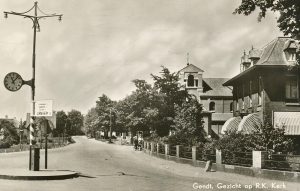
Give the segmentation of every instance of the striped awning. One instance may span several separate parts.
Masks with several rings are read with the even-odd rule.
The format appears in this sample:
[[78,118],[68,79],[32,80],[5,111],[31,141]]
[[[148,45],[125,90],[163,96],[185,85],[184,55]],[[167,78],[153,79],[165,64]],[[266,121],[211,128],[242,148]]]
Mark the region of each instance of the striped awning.
[[224,123],[223,127],[222,125],[221,134],[225,134],[226,132],[229,133],[236,132],[238,128],[238,126],[242,119],[240,118],[242,117],[233,117],[229,119]]
[[244,117],[243,118],[241,122],[238,127],[238,132],[240,132],[246,134],[250,134],[261,130],[262,125],[262,121],[257,113],[252,113],[254,114],[250,114]]
[[285,128],[285,135],[300,135],[300,112],[274,112],[274,116],[273,114],[274,120],[274,127],[277,128]]

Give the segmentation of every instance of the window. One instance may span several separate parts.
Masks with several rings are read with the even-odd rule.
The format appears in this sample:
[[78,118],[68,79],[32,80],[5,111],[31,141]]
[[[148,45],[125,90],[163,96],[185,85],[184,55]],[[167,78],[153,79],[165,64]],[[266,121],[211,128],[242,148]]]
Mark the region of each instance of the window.
[[193,75],[189,75],[188,78],[188,87],[193,87],[194,85],[194,76]]
[[215,111],[215,102],[210,102],[209,105],[209,111]]
[[198,87],[198,80],[195,80],[195,86]]
[[298,89],[298,83],[297,76],[288,76],[286,80],[286,86],[285,84],[286,93],[286,97],[287,101],[297,101],[298,99],[298,94],[299,96]]

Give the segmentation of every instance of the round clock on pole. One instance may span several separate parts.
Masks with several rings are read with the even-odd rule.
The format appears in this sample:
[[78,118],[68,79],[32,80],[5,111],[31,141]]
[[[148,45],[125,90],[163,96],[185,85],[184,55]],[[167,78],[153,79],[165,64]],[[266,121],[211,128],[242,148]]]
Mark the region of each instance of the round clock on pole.
[[4,86],[10,91],[17,91],[21,88],[24,83],[23,79],[22,78],[18,73],[12,72],[10,73],[9,73],[5,76],[4,81]]

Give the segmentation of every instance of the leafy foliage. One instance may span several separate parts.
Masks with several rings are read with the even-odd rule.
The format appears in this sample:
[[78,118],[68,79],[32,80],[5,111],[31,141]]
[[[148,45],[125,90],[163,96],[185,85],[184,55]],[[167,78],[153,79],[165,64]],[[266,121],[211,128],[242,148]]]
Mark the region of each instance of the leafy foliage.
[[273,128],[270,124],[265,124],[262,128],[261,132],[257,132],[253,134],[248,134],[234,133],[226,135],[218,141],[216,145],[217,149],[224,150],[240,152],[243,152],[255,150],[259,151],[280,152],[287,153],[293,151],[293,141],[289,138],[284,135],[284,129],[277,128]]
[[116,103],[113,101],[107,96],[103,94],[99,99],[100,100],[96,101],[96,107],[95,109],[98,115],[98,118],[94,122],[97,128],[97,129],[101,130],[105,132],[108,132],[110,127],[110,121],[112,116],[112,123],[115,124],[116,112],[115,114],[114,107]]
[[1,133],[3,137],[3,138],[0,142],[0,147],[3,148],[7,148],[12,145],[14,144],[18,144],[19,142],[19,136],[17,132],[16,128],[13,123],[7,120],[1,120],[0,123],[0,127]]
[[300,31],[300,2],[297,0],[242,0],[242,1],[238,8],[235,9],[234,14],[240,14],[249,15],[253,12],[258,8],[260,12],[259,11],[258,19],[259,21],[267,15],[265,14],[269,11],[275,12],[279,12],[280,15],[277,20],[278,26],[280,30],[285,34],[283,35],[290,35],[295,38],[299,39]]
[[82,127],[83,129],[83,122],[84,118],[80,111],[74,110],[74,109],[69,112],[68,113],[67,134],[71,136],[72,135],[79,135],[83,134]]
[[88,112],[84,119],[84,129],[86,133],[87,134],[92,135],[90,136],[95,137],[95,132],[96,132],[98,128],[99,130],[99,125],[98,114],[95,108],[91,108]]
[[154,85],[153,86],[144,80],[136,79],[132,81],[137,89],[122,100],[115,102],[105,95],[102,95],[96,103],[95,112],[93,115],[91,110],[85,118],[85,123],[86,131],[96,131],[94,130],[108,131],[110,120],[109,113],[112,108],[113,119],[112,122],[115,131],[128,131],[135,134],[139,131],[143,131],[146,136],[150,131],[153,138],[154,137],[163,137],[168,135],[170,130],[174,127],[174,122],[176,114],[176,107],[180,107],[189,97],[189,96],[186,90],[181,90],[178,81],[178,77],[175,73],[171,73],[167,68],[163,67],[160,75],[151,75],[154,81]]
[[64,133],[64,132],[66,128],[68,118],[67,114],[63,111],[60,111],[56,112],[56,129],[54,129],[53,134],[53,136],[58,136],[63,133]]
[[171,144],[179,144],[188,145],[190,146],[197,145],[202,142],[206,141],[205,135],[206,136],[205,132],[203,128],[202,116],[201,115],[202,107],[198,102],[198,101],[194,99],[190,99],[189,101],[183,103],[181,106],[177,105],[175,107],[175,111],[174,126],[175,134],[169,137],[169,140]]

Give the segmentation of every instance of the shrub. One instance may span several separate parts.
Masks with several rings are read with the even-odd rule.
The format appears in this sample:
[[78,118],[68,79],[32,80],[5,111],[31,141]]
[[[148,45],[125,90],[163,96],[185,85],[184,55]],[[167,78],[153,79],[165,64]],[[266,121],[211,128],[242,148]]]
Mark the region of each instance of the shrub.
[[3,149],[11,147],[10,146],[10,144],[9,143],[4,141],[0,141],[0,149]]

